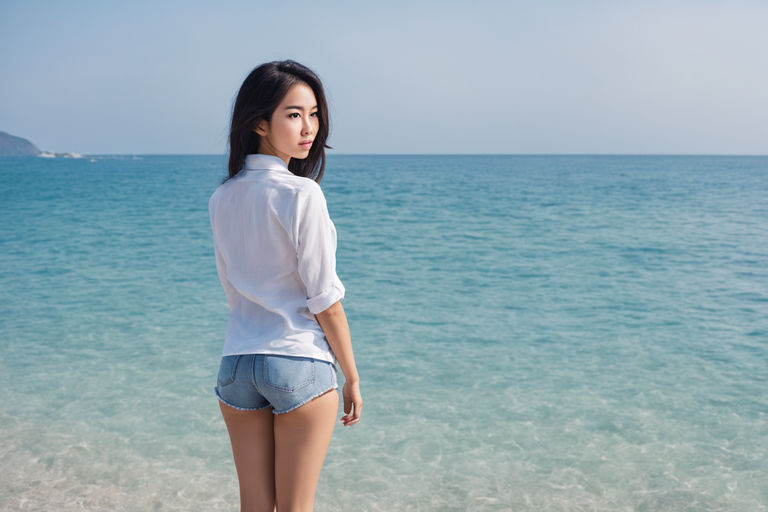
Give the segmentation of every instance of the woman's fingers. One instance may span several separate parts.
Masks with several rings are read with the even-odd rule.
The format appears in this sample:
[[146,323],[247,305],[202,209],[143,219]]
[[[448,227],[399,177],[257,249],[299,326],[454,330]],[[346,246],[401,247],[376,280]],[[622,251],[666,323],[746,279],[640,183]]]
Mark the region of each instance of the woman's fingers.
[[362,408],[362,404],[358,404],[352,403],[351,411],[344,415],[341,420],[345,426],[349,426],[359,422]]
[[341,419],[345,427],[359,422],[361,414],[363,401],[359,392],[359,388],[357,384],[348,386],[346,382],[343,390],[344,410],[345,414]]

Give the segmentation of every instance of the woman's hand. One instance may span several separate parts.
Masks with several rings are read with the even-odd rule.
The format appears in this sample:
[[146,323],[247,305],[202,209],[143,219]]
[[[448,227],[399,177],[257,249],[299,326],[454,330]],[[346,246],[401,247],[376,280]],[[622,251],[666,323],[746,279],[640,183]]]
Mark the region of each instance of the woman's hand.
[[345,415],[339,420],[346,426],[351,426],[360,421],[361,412],[363,403],[359,387],[359,381],[345,381],[342,392],[344,409]]
[[359,377],[354,359],[349,328],[344,310],[339,300],[327,309],[315,315],[320,326],[324,332],[329,345],[337,360],[345,377],[345,381],[342,392],[344,411],[345,415],[340,419],[346,427],[359,422],[363,403],[359,387]]

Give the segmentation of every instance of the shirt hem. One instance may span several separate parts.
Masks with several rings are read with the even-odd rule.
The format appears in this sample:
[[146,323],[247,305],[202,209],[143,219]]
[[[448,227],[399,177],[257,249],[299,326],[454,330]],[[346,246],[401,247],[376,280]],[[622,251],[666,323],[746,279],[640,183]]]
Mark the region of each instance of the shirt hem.
[[265,349],[256,349],[248,350],[230,352],[224,351],[222,353],[222,357],[237,355],[260,354],[267,354],[300,357],[305,357],[328,362],[335,366],[337,365],[337,361],[335,357],[332,353],[322,354],[324,353],[300,353],[280,351]]

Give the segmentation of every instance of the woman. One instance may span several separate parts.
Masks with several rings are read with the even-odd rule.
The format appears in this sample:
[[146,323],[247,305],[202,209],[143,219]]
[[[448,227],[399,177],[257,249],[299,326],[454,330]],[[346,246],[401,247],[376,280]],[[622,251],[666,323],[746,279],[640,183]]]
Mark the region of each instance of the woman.
[[254,69],[243,82],[234,105],[230,135],[229,175],[210,197],[209,206],[217,269],[230,309],[225,343],[215,390],[230,437],[239,482],[241,511],[311,511],[321,468],[331,437],[338,408],[336,364],[340,365],[346,379],[343,388],[344,414],[340,420],[346,427],[359,422],[363,405],[347,321],[340,300],[346,292],[335,271],[336,234],[319,183],[324,171],[326,141],[329,131],[327,103],[321,82],[312,71],[292,60],[269,62]]

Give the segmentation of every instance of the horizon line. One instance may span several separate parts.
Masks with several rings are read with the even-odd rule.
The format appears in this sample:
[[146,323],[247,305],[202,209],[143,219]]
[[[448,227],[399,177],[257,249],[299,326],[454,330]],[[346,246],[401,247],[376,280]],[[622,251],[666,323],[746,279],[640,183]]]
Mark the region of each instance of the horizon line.
[[[736,157],[740,156],[749,157],[767,157],[768,153],[649,153],[329,153],[325,156],[671,156],[715,156]],[[227,153],[76,153],[84,157],[111,156],[206,156],[227,157]],[[30,156],[30,157],[39,155],[22,155],[18,157]]]

